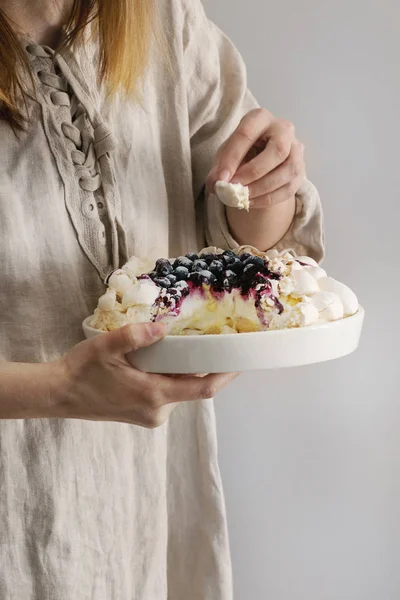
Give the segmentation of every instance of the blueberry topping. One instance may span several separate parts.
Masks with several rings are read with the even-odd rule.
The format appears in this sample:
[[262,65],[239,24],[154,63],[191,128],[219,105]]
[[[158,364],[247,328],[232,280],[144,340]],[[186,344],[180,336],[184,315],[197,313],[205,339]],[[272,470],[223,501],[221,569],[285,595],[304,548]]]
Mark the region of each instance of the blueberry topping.
[[164,288],[168,288],[172,285],[171,284],[170,280],[166,277],[158,277],[154,279],[154,283],[160,287]]
[[173,268],[176,270],[179,267],[184,267],[189,270],[191,269],[192,265],[192,260],[185,256],[181,256],[176,259],[173,264]]
[[158,276],[160,277],[164,277],[170,273],[171,273],[173,269],[171,264],[167,259],[161,258],[156,261],[155,270],[156,271]]
[[207,270],[201,270],[203,271],[199,271],[200,281],[203,283],[208,284],[212,284],[215,280],[216,279],[214,274],[211,271]]
[[214,275],[218,277],[223,271],[224,269],[224,265],[222,261],[220,260],[214,259],[209,265],[209,269]]
[[208,269],[208,265],[207,264],[204,260],[200,259],[198,259],[193,262],[193,266],[192,270],[193,272],[198,271],[206,270]]
[[263,294],[272,295],[271,279],[280,279],[281,275],[269,272],[267,260],[248,252],[238,256],[233,250],[226,250],[221,255],[208,252],[200,256],[194,253],[189,253],[176,259],[172,265],[167,259],[162,258],[157,260],[154,270],[144,276],[153,280],[159,287],[169,289],[165,293],[170,296],[170,301],[176,303],[184,297],[190,294],[190,290],[194,286],[209,285],[214,292],[226,291],[231,292],[232,288],[238,288],[242,295],[248,294],[251,289],[255,289],[258,295]]
[[170,286],[174,286],[177,281],[177,277],[172,273],[170,273],[167,277],[167,278],[170,282]]
[[179,266],[174,270],[174,274],[177,280],[179,281],[188,279],[189,275],[189,270],[187,267],[183,266]]
[[198,259],[198,255],[195,253],[188,253],[184,256],[193,262],[194,261]]

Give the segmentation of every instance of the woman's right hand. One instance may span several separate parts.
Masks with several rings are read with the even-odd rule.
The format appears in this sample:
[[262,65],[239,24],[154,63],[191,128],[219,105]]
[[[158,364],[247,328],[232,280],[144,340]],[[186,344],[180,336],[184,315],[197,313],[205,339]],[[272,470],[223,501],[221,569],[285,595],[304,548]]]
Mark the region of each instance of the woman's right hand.
[[129,364],[126,354],[151,345],[164,337],[165,329],[161,324],[146,323],[144,324],[130,325],[85,341],[72,348],[63,358],[56,363],[60,375],[57,381],[61,381],[53,395],[54,402],[53,411],[56,417],[131,423],[149,428],[158,427],[165,421],[178,402],[211,398],[237,375],[235,374],[213,374],[202,377],[188,376],[173,377],[146,373],[137,370]]

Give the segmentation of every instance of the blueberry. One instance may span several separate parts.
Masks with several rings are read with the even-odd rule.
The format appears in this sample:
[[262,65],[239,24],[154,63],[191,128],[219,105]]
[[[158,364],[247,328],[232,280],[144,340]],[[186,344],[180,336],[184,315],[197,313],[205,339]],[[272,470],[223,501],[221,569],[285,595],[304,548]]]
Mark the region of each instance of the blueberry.
[[224,272],[224,279],[228,279],[231,283],[237,282],[237,277],[236,273],[229,269]]
[[251,256],[242,263],[246,266],[250,264],[253,264],[258,266],[260,271],[260,269],[265,269],[266,265],[264,260],[261,257],[257,256]]
[[244,268],[242,275],[243,280],[244,280],[248,282],[252,280],[259,270],[259,269],[258,265],[251,263],[253,264],[247,264]]
[[211,271],[207,270],[201,270],[203,271],[199,271],[200,281],[203,283],[208,284],[212,284],[215,280],[216,279],[214,274]]
[[174,270],[174,274],[177,280],[179,281],[188,279],[189,275],[189,270],[187,267],[183,266],[179,266]]
[[182,296],[181,292],[176,288],[170,288],[169,290],[168,288],[168,293],[174,298],[176,302],[179,301]]
[[222,256],[223,261],[226,266],[230,265],[234,263],[236,259],[236,255],[231,251],[226,251],[228,252],[224,252]]
[[155,270],[159,270],[157,269],[163,266],[170,265],[170,263],[168,259],[164,258],[158,258],[155,264]]
[[225,290],[226,289],[231,289],[231,288],[236,286],[238,282],[238,279],[236,273],[235,273],[231,270],[226,270],[224,273],[223,278],[223,282]]
[[154,279],[154,283],[160,287],[165,288],[169,288],[171,284],[170,280],[166,277],[158,277]]
[[150,271],[152,272],[148,273],[148,276],[153,280],[157,277],[157,273],[154,271]]
[[190,274],[189,279],[194,285],[200,285],[201,281],[201,279],[199,271],[194,271]]
[[234,253],[232,250],[227,250],[222,253],[222,256],[227,257],[231,256],[232,257],[236,257],[235,251]]
[[190,291],[189,287],[186,281],[181,280],[177,282],[174,287],[177,290],[184,296],[188,295]]
[[216,258],[216,255],[211,253],[203,253],[205,254],[201,254],[200,259],[205,261],[208,265]]
[[188,253],[184,256],[193,262],[194,261],[198,259],[198,255],[195,253]]
[[238,275],[240,275],[242,272],[244,268],[244,266],[240,259],[236,257],[235,256],[235,261],[230,264],[229,265],[229,269],[236,273]]
[[184,267],[189,270],[191,269],[193,263],[192,262],[189,258],[185,256],[181,256],[176,259],[173,264],[173,268],[176,269],[179,267]]
[[224,265],[222,261],[215,259],[209,265],[209,269],[212,273],[218,277],[223,271],[224,269]]
[[170,285],[173,286],[174,286],[177,281],[177,277],[172,273],[170,273],[167,277],[167,278],[170,282]]
[[171,273],[173,269],[171,263],[166,259],[161,258],[156,261],[155,270],[157,272],[158,276],[164,277],[170,273]]
[[246,261],[249,258],[253,256],[251,253],[244,253],[240,255],[240,258],[242,262]]
[[193,266],[192,270],[193,272],[197,271],[206,270],[208,269],[208,265],[207,264],[204,260],[200,259],[198,259],[193,262]]

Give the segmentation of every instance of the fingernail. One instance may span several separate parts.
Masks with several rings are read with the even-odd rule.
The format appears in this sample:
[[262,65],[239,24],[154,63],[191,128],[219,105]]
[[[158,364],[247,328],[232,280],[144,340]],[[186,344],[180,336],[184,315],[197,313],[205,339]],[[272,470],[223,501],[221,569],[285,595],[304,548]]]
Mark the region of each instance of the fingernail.
[[220,181],[229,182],[231,178],[231,176],[230,171],[227,169],[222,169],[218,174],[218,180]]
[[151,337],[155,339],[159,339],[165,335],[165,325],[161,323],[149,323],[147,326],[148,332],[150,336]]

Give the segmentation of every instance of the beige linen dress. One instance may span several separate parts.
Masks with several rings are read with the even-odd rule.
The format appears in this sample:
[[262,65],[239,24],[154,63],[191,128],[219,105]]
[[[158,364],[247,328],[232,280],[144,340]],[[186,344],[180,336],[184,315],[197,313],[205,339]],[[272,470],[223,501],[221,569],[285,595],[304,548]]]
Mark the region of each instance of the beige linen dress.
[[[208,244],[230,247],[237,245],[228,232],[223,206],[212,196],[204,201],[202,189],[216,149],[233,131],[243,114],[257,105],[247,91],[244,65],[230,41],[206,18],[199,0],[163,0],[163,20],[170,32],[176,70],[174,78],[156,60],[148,71],[141,105],[125,100],[107,102],[96,84],[96,46],[88,44],[77,54],[64,52],[54,60],[52,50],[33,44],[25,45],[37,86],[37,100],[30,105],[30,128],[17,138],[6,123],[0,122],[0,360],[29,362],[52,361],[82,339],[81,322],[92,311],[104,289],[103,278],[129,256],[175,256]],[[212,401],[180,404],[165,425],[153,431],[125,424],[64,420],[2,420],[0,424],[0,600],[228,600],[232,598],[230,561],[223,494],[217,460],[216,431]],[[322,258],[321,210],[316,189],[307,181],[298,196],[298,212],[293,227],[279,246]]]

